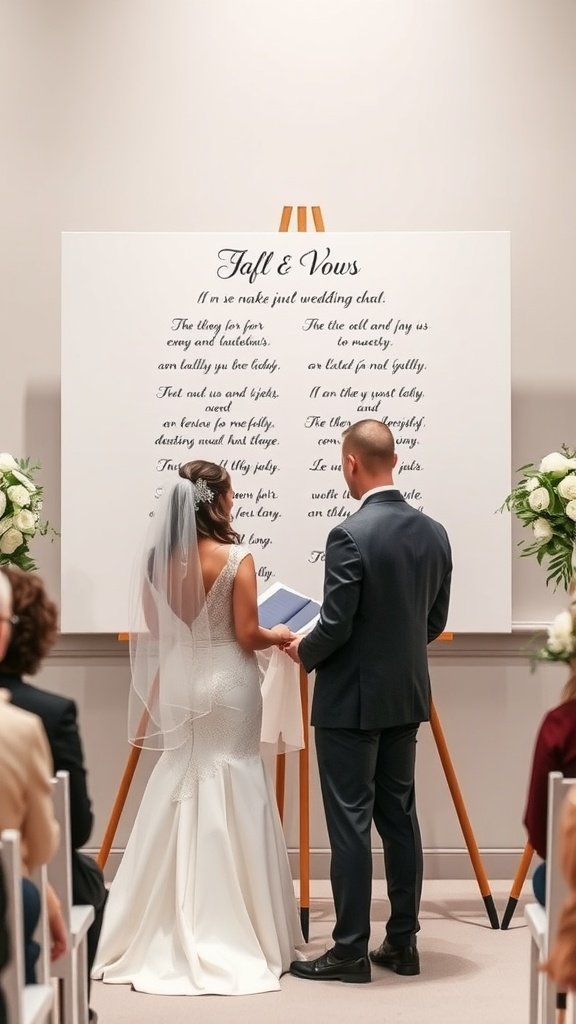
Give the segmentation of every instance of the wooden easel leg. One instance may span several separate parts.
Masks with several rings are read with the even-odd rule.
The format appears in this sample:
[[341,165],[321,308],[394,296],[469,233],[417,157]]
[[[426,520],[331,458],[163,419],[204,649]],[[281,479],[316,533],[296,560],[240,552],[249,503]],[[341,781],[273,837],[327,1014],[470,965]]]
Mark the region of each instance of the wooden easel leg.
[[287,232],[289,229],[293,206],[284,206],[282,211],[279,229],[280,232]]
[[469,819],[458,782],[435,707],[432,701],[431,708],[430,723],[440,758],[451,794],[456,812],[460,824],[480,890],[492,928],[499,929],[498,917],[489,885]]
[[317,232],[321,232],[325,231],[325,229],[320,206],[314,206],[311,208],[314,225]]
[[[303,937],[307,942],[309,937],[310,885],[309,797],[309,738],[308,715],[308,675],[302,666],[300,672],[300,685],[303,721],[304,748],[299,752],[299,863],[300,885],[300,914]],[[283,819],[285,775],[285,755],[278,755],[276,762],[276,796],[281,819]],[[298,232],[307,232],[307,207],[298,205],[296,214]],[[279,229],[280,232],[288,232],[293,209],[293,206],[283,206]],[[321,208],[314,205],[311,209],[315,231],[325,231]]]
[[96,859],[99,866],[103,871],[106,864],[118,825],[130,788],[131,784],[141,752],[141,747],[132,747],[126,762],[124,771],[99,853]]
[[[103,870],[107,861],[118,825],[130,788],[142,748],[138,746],[132,746],[130,750],[122,777],[99,853],[96,859],[99,867]],[[136,738],[144,738],[148,725],[150,713],[148,707],[145,705],[136,732]],[[157,671],[150,689],[149,698],[150,707],[154,704],[157,699],[159,683],[159,676]],[[130,634],[119,634],[118,640],[128,640]]]
[[307,943],[309,936],[310,882],[310,850],[309,827],[309,738],[308,715],[308,678],[305,668],[300,666],[300,686],[303,722],[304,745],[299,754],[299,797],[300,809],[299,832],[300,854],[300,914],[303,937]]
[[515,911],[518,901],[533,855],[534,851],[530,843],[527,842],[524,850],[514,879],[506,908],[503,917],[501,925],[501,930],[507,930],[512,917]]

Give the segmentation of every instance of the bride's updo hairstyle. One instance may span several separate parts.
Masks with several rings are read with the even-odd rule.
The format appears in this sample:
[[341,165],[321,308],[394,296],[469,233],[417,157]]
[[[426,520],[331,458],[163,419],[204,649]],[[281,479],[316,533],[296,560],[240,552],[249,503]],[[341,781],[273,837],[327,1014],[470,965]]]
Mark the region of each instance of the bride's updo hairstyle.
[[222,466],[201,460],[197,460],[179,466],[179,476],[193,484],[198,484],[201,480],[214,496],[208,499],[201,496],[197,503],[196,512],[196,524],[198,537],[209,537],[226,544],[239,543],[241,537],[231,526],[229,517],[224,504],[224,499],[231,486],[230,476]]

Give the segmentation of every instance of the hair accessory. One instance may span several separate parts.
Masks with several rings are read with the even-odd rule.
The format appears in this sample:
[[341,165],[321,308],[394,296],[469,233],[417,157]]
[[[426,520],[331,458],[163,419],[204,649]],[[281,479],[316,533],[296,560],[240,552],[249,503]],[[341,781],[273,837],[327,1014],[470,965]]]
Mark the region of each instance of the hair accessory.
[[211,503],[213,500],[215,495],[212,489],[207,484],[203,478],[201,478],[196,481],[192,482],[192,486],[194,498],[194,511],[196,512],[201,503]]

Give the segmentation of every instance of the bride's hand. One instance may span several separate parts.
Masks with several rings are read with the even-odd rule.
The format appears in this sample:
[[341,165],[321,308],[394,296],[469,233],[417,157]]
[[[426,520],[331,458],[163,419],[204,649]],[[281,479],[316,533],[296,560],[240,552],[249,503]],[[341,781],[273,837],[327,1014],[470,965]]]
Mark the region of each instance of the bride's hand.
[[283,648],[289,644],[295,637],[291,630],[286,626],[281,624],[272,628],[271,631],[274,635],[276,639],[275,640],[276,645]]

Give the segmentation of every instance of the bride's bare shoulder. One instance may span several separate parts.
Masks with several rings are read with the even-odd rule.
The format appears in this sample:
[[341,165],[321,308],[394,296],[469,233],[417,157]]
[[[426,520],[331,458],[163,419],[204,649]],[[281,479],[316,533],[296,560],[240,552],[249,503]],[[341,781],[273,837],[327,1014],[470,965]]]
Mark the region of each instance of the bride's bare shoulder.
[[216,556],[227,557],[233,544],[221,542],[208,538],[201,537],[203,538],[198,538],[198,550],[200,555],[205,557],[212,556]]

